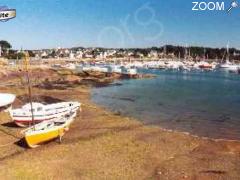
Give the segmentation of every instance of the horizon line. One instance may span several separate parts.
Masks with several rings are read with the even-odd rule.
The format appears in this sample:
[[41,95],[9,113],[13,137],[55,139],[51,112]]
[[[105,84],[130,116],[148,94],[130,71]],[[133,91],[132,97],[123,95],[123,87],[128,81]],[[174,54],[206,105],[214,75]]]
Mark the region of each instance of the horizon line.
[[[161,48],[167,46],[183,47],[187,48],[192,47],[206,48],[215,49],[227,49],[227,44],[226,46],[212,46],[194,45],[187,45],[171,44],[164,44],[166,45],[157,46],[139,47],[108,47],[90,46],[84,46],[78,45],[80,46],[64,47],[60,47],[62,46],[57,47],[45,48],[27,49],[22,48],[18,49],[12,48],[12,50],[30,50],[35,51],[40,50],[59,49],[57,48],[64,49],[71,49],[76,48],[91,49],[122,49],[126,50],[133,49],[146,49],[157,48]],[[228,47],[229,49],[233,49],[240,50],[240,48],[232,46],[233,47]]]

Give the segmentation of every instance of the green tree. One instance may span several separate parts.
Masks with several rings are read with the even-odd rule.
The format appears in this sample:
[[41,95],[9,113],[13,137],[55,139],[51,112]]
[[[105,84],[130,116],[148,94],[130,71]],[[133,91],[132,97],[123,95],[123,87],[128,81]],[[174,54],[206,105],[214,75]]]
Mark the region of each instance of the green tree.
[[2,55],[5,56],[8,54],[8,50],[12,48],[11,44],[7,41],[3,40],[0,41],[0,46],[2,51]]
[[2,51],[3,50],[11,49],[12,48],[11,44],[7,41],[3,40],[0,41],[0,46],[2,47]]

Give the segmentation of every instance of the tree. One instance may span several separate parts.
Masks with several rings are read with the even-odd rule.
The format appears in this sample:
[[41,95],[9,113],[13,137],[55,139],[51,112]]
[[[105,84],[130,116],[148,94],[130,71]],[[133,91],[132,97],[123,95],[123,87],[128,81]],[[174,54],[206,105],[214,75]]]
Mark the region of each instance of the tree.
[[4,40],[1,40],[0,43],[0,47],[2,48],[0,48],[2,52],[0,54],[2,53],[3,56],[9,55],[8,54],[9,49],[13,48],[12,47],[10,43]]
[[0,41],[0,45],[3,51],[4,50],[10,49],[13,47],[11,45],[8,41],[2,40]]
[[29,50],[28,51],[30,57],[35,57],[35,53],[34,55],[33,51]]

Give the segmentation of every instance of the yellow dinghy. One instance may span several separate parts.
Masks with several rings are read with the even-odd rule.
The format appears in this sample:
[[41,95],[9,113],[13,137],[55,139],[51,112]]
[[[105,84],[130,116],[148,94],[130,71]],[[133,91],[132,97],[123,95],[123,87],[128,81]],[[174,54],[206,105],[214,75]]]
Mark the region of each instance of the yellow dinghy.
[[73,113],[67,116],[53,120],[40,123],[25,130],[23,132],[25,135],[25,140],[27,144],[30,148],[34,148],[45,142],[47,142],[51,140],[59,138],[60,141],[65,132],[69,130],[69,127],[72,122],[73,122],[75,115],[76,117],[76,112],[73,112]]

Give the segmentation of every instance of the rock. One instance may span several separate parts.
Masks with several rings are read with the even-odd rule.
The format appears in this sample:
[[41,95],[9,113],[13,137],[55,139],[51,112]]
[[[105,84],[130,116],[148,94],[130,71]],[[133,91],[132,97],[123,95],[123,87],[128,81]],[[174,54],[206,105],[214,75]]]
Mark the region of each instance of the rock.
[[79,82],[83,79],[78,76],[74,75],[68,75],[64,77],[64,81],[71,82],[69,83],[74,82]]

